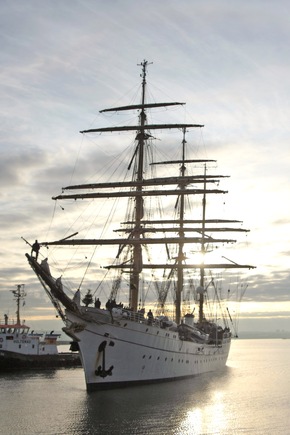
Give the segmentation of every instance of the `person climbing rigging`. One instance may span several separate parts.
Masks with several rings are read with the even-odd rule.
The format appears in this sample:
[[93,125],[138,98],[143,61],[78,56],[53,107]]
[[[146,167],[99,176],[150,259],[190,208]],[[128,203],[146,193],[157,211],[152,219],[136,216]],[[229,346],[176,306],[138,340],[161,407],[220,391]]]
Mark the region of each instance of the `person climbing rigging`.
[[32,246],[31,255],[32,257],[33,255],[34,252],[35,254],[35,260],[37,261],[40,248],[40,245],[36,239]]

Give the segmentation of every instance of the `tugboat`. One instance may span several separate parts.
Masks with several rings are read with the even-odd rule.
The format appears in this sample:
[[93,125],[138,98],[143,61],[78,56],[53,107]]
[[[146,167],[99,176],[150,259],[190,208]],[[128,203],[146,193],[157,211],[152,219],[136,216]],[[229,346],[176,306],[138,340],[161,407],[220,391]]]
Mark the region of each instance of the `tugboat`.
[[17,308],[16,315],[16,323],[10,321],[7,314],[4,315],[4,321],[0,319],[0,371],[20,369],[43,369],[63,367],[72,367],[81,365],[78,353],[66,352],[58,353],[57,341],[62,334],[57,334],[52,331],[49,333],[39,333],[32,331],[30,333],[30,327],[26,325],[24,321],[21,321],[20,314],[20,301],[24,301],[26,295],[23,284],[17,285],[17,289],[12,291],[16,301]]

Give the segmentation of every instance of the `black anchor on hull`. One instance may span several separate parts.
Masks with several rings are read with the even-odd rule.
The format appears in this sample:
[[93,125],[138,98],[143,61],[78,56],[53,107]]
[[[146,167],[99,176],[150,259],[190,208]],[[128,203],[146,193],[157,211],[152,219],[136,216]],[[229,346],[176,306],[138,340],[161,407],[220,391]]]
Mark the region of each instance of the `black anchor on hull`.
[[97,369],[95,371],[95,375],[104,378],[112,375],[112,371],[114,367],[113,365],[108,369],[106,371],[105,366],[105,350],[107,343],[107,341],[103,341],[99,346],[98,348],[98,352],[101,353],[102,353],[102,365],[99,365]]

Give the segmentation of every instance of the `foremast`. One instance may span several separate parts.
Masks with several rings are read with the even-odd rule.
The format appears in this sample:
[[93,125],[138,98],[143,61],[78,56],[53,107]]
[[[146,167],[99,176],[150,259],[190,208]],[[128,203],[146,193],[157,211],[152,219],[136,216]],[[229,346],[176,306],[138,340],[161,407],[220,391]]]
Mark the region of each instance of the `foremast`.
[[142,191],[143,190],[142,185],[144,170],[144,148],[146,139],[145,134],[146,114],[145,107],[146,85],[146,71],[148,63],[145,59],[141,64],[142,68],[142,93],[140,117],[140,128],[136,137],[137,141],[137,154],[138,158],[137,169],[137,178],[136,180],[138,184],[135,190],[139,193],[135,199],[135,227],[132,233],[132,237],[140,241],[133,246],[133,269],[130,275],[130,286],[129,303],[133,311],[137,311],[138,303],[140,279],[140,275],[142,271],[142,247],[140,243],[141,231],[141,222],[144,213]]

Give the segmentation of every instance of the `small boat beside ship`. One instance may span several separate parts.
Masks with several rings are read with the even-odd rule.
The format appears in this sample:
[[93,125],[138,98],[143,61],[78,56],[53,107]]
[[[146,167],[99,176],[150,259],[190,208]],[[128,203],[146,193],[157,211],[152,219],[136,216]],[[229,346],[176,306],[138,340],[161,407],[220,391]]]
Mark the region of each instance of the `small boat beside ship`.
[[3,319],[0,320],[0,372],[3,371],[21,369],[45,369],[67,367],[75,367],[81,365],[78,353],[68,352],[58,352],[58,340],[61,335],[53,332],[45,333],[30,331],[30,327],[23,322],[20,317],[20,301],[23,301],[25,296],[24,285],[17,285],[17,289],[12,291],[16,301],[17,309],[16,313],[17,317],[16,322],[9,320],[9,316],[5,314]]
[[[216,174],[216,161],[197,157],[195,150],[191,153],[187,134],[204,126],[196,123],[152,121],[157,112],[172,110],[186,104],[175,102],[156,102],[148,97],[146,76],[149,63],[145,59],[141,64],[141,93],[139,101],[134,104],[102,110],[101,114],[128,113],[128,121],[110,126],[81,131],[82,134],[104,139],[103,150],[110,148],[108,136],[111,132],[120,135],[119,145],[127,154],[108,157],[111,172],[107,171],[94,182],[71,185],[63,188],[61,194],[52,199],[58,201],[59,209],[64,210],[63,201],[67,201],[71,207],[99,203],[90,214],[91,224],[84,218],[84,227],[74,229],[75,233],[60,232],[56,241],[40,241],[35,252],[25,255],[52,303],[65,323],[64,332],[73,339],[79,349],[88,391],[139,384],[177,380],[221,369],[226,363],[234,330],[228,305],[231,294],[228,289],[222,294],[215,270],[230,272],[234,269],[252,269],[251,265],[238,263],[224,256],[211,255],[218,247],[237,242],[233,237],[220,235],[249,231],[241,227],[241,221],[223,218],[219,207],[213,205],[208,213],[209,198],[228,193],[219,187],[226,176]],[[52,260],[48,266],[48,260],[38,261],[38,247],[50,247],[47,254]],[[180,137],[173,147],[173,139],[165,132],[181,132]],[[165,146],[163,147],[157,132],[165,133]],[[108,301],[103,308],[97,302],[105,297]],[[132,124],[132,115],[135,111],[138,121]],[[129,137],[130,146],[125,148],[124,141]],[[170,141],[172,156],[168,155]],[[119,167],[123,169],[122,174],[118,174]]]

